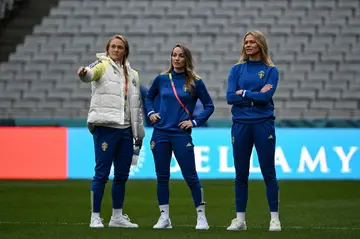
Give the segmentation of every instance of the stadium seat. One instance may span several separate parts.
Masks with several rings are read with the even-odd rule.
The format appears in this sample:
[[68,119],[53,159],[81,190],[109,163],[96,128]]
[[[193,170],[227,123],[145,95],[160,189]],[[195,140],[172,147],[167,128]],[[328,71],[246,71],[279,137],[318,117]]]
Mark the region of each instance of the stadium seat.
[[[26,36],[24,43],[17,46],[16,51],[10,55],[9,61],[0,65],[0,96],[3,101],[0,108],[5,110],[8,105],[8,114],[15,115],[19,112],[13,109],[36,107],[38,111],[28,112],[30,117],[46,117],[46,112],[51,117],[85,117],[88,110],[75,107],[88,107],[91,85],[78,82],[75,73],[79,65],[87,65],[96,60],[95,53],[103,51],[107,40],[114,34],[123,34],[129,39],[131,53],[129,60],[134,68],[139,71],[143,84],[149,86],[156,75],[168,67],[171,48],[177,43],[186,43],[193,52],[197,72],[203,77],[217,106],[214,116],[230,117],[230,108],[225,101],[228,71],[239,60],[243,34],[250,29],[260,29],[266,34],[273,62],[278,66],[280,73],[280,82],[274,98],[279,108],[276,113],[280,118],[313,117],[340,117],[341,110],[345,109],[343,116],[351,118],[359,116],[352,113],[360,107],[356,103],[359,98],[357,93],[360,83],[359,75],[360,49],[359,36],[360,19],[357,14],[360,8],[357,0],[340,1],[332,0],[300,1],[275,0],[243,1],[204,1],[158,1],[142,0],[118,1],[60,0],[59,5],[53,8],[40,24],[34,27],[32,34]],[[14,91],[13,95],[7,93],[8,88]],[[58,110],[50,110],[51,106],[56,106]],[[69,100],[75,101],[72,106]]]

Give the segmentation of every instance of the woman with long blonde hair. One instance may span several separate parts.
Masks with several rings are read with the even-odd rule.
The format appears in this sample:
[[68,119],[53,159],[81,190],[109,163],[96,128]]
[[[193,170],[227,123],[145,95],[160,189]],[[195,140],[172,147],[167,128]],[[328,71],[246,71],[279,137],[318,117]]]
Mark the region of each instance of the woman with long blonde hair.
[[142,146],[142,141],[145,135],[143,123],[142,108],[139,76],[137,72],[131,68],[127,59],[129,54],[129,45],[125,37],[121,35],[115,35],[109,39],[105,48],[106,52],[97,54],[98,60],[86,67],[80,67],[77,72],[81,81],[86,82],[91,82],[92,86],[91,102],[87,121],[89,130],[93,134],[95,153],[95,175],[92,182],[91,197],[91,204],[92,210],[90,223],[90,227],[95,228],[104,228],[100,214],[101,204],[104,192],[105,185],[108,180],[112,164],[114,165],[114,177],[112,187],[112,200],[113,212],[109,223],[109,227],[115,227],[138,228],[137,224],[131,222],[127,215],[123,214],[123,203],[125,195],[125,184],[128,178],[134,152],[133,147],[135,141],[135,155]]
[[250,31],[245,34],[239,63],[235,64],[230,71],[226,96],[228,104],[232,105],[232,118],[233,122],[231,131],[232,139],[234,163],[236,175],[235,184],[236,214],[236,218],[232,220],[231,224],[226,230],[247,230],[245,215],[248,196],[248,187],[249,167],[252,150],[254,145],[257,151],[260,166],[266,186],[266,193],[271,217],[269,231],[280,231],[281,227],[278,212],[278,192],[279,190],[274,163],[275,149],[276,145],[274,103],[272,98],[276,90],[278,84],[279,74],[278,70],[273,64],[269,55],[267,42],[263,33],[259,31]]
[[[209,227],[205,214],[205,204],[203,194],[203,189],[198,176],[195,165],[194,146],[191,135],[192,128],[203,125],[208,119],[214,111],[214,106],[211,98],[203,82],[195,72],[191,52],[185,45],[179,44],[171,50],[171,60],[169,69],[156,77],[153,82],[146,99],[146,105],[147,115],[154,125],[154,129],[150,145],[154,156],[157,179],[157,192],[159,207],[161,212],[160,217],[154,227],[158,229],[167,228],[172,228],[169,213],[169,191],[170,163],[173,152],[180,167],[185,180],[190,188],[197,214],[197,223],[195,228],[201,230],[207,230]],[[205,109],[194,119],[193,114],[196,102],[199,98]],[[160,97],[160,105],[155,107],[153,102],[157,96]],[[157,112],[155,108],[159,108]]]

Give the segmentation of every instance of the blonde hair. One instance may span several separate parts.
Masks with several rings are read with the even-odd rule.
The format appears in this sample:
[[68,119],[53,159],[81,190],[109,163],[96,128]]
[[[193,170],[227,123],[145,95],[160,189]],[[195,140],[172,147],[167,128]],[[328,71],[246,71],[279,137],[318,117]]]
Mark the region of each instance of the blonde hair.
[[113,35],[108,41],[105,48],[106,49],[106,53],[109,54],[109,50],[110,46],[112,40],[116,39],[120,40],[124,43],[125,47],[125,51],[124,56],[122,60],[121,64],[123,67],[124,71],[124,75],[127,82],[128,82],[128,70],[126,66],[126,62],[129,55],[129,45],[127,40],[124,36],[120,35]]
[[245,46],[245,40],[248,35],[250,35],[254,36],[256,42],[260,49],[261,58],[267,66],[274,66],[274,64],[271,59],[268,52],[268,45],[265,37],[263,33],[257,30],[253,30],[246,33],[243,39],[243,43],[242,50],[239,63],[244,63],[245,61],[249,59],[249,57],[246,53]]
[[172,63],[172,57],[174,49],[178,47],[182,50],[184,55],[185,61],[185,86],[191,93],[194,86],[195,88],[195,82],[194,84],[195,79],[199,79],[200,78],[195,71],[194,68],[193,60],[191,51],[185,45],[181,44],[176,44],[173,48],[171,52],[170,65],[169,69],[166,71],[161,73],[163,74],[167,74],[171,73],[174,68],[173,64]]

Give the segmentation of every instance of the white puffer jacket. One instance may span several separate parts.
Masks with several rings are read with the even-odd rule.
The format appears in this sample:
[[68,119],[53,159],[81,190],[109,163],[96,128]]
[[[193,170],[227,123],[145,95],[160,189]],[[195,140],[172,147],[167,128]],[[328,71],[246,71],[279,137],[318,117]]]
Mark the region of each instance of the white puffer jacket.
[[[110,127],[121,128],[126,125],[131,124],[134,139],[142,139],[145,135],[143,122],[142,103],[140,89],[140,82],[138,72],[132,69],[128,61],[126,63],[128,74],[128,88],[127,99],[126,101],[125,84],[125,80],[123,66],[119,66],[104,53],[100,53],[96,55],[98,60],[86,67],[87,73],[84,77],[80,77],[81,81],[86,82],[91,82],[92,86],[92,94],[90,107],[87,122],[91,133],[95,125],[105,125]],[[126,112],[125,113],[127,103],[130,111],[130,119],[128,119]]]

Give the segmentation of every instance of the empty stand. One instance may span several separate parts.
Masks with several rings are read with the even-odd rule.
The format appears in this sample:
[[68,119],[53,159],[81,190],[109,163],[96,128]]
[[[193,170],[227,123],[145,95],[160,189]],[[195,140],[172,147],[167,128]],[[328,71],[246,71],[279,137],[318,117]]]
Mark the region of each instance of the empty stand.
[[197,0],[193,1],[117,0],[96,1],[92,0],[60,0],[58,6],[51,9],[50,14],[41,21],[9,57],[9,61],[0,65],[0,111],[3,117],[11,116],[28,117],[49,117],[86,118],[90,98],[90,85],[79,82],[75,73],[79,65],[87,65],[96,60],[95,53],[103,51],[107,39],[114,34],[123,34],[129,39],[131,55],[129,59],[133,68],[139,71],[143,84],[149,86],[156,75],[168,68],[171,48],[178,42],[186,43],[192,50],[197,70],[205,82],[215,102],[215,117],[230,117],[230,106],[226,104],[226,88],[229,69],[238,61],[243,36],[248,29],[261,29],[267,36],[271,55],[280,72],[280,82],[274,98],[277,109],[276,114],[281,119],[324,118],[359,118],[360,86],[360,4],[358,0],[339,1],[335,0],[318,0],[306,1],[284,0]]

